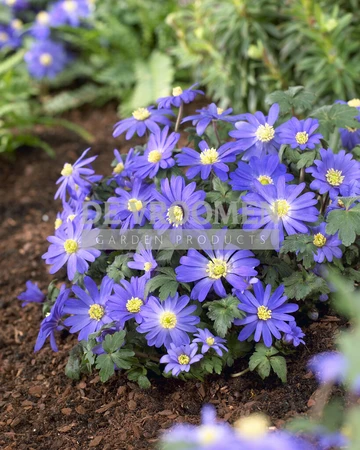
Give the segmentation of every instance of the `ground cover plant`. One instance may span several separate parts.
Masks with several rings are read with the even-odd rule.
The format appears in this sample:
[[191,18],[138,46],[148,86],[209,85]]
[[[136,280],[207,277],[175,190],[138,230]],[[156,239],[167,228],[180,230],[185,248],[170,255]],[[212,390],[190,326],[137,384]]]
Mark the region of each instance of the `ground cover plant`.
[[[262,113],[233,115],[231,110],[222,110],[213,103],[189,117],[181,118],[183,106],[203,93],[196,87],[183,90],[176,86],[171,96],[159,99],[157,107],[139,108],[128,118],[117,123],[114,128],[114,137],[124,133],[127,140],[135,134],[147,137],[145,145],[135,147],[123,156],[115,149],[112,175],[103,178],[90,167],[96,156],[89,157],[89,149],[74,163],[67,162],[62,169],[55,197],[63,201],[63,210],[59,212],[49,249],[43,257],[54,274],[66,266],[68,282],[58,287],[50,285],[47,298],[29,281],[28,290],[19,297],[26,304],[29,300],[43,303],[44,318],[34,350],[39,351],[49,337],[52,348],[57,351],[56,330],[66,329],[78,335],[79,343],[71,353],[66,371],[69,376],[76,379],[96,368],[104,382],[120,368],[143,388],[149,387],[153,374],[203,380],[207,374],[221,373],[242,357],[249,357],[247,370],[266,378],[272,370],[282,381],[286,382],[286,357],[307,339],[298,325],[318,316],[317,306],[328,299],[335,287],[326,279],[329,264],[340,275],[358,281],[357,259],[358,251],[358,183],[360,171],[357,155],[359,100],[342,101],[313,110],[314,95],[299,87],[271,94],[267,100],[271,106],[267,117]],[[168,235],[172,247],[156,249],[145,243],[132,250],[101,248],[104,232],[111,232],[114,237],[145,230]],[[240,228],[246,230],[272,230],[270,248],[250,250],[229,245],[223,237]],[[185,233],[189,231],[215,232],[221,245],[179,249],[173,239],[179,231]],[[186,129],[188,143],[179,146],[179,122],[194,125]],[[83,222],[84,200],[92,202],[91,222]],[[206,216],[206,212],[222,210],[223,214]]]

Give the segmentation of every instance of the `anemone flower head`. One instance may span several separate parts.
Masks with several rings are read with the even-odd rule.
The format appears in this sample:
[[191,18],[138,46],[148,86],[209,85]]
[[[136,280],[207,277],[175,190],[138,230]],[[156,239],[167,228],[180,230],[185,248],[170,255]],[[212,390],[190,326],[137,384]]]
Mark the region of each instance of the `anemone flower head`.
[[215,250],[203,250],[205,255],[194,249],[190,249],[186,256],[180,257],[180,264],[175,270],[178,282],[197,282],[193,288],[191,294],[191,298],[199,300],[201,302],[205,300],[211,289],[214,289],[215,293],[221,297],[225,297],[227,293],[225,288],[222,282],[226,281],[236,289],[241,291],[247,288],[249,284],[246,278],[256,276],[257,272],[255,268],[260,262],[250,250],[223,250],[219,249]]
[[262,228],[275,230],[279,230],[279,242],[281,243],[284,239],[284,228],[288,236],[289,235],[308,232],[308,227],[305,223],[313,223],[317,221],[319,212],[314,206],[317,202],[314,193],[310,192],[300,195],[305,188],[305,182],[298,185],[286,185],[285,179],[282,175],[275,184],[264,186],[260,182],[255,181],[254,191],[247,194],[243,197],[243,201],[247,208],[241,210],[245,215],[243,229],[258,229]]
[[21,44],[21,40],[19,31],[13,27],[12,26],[0,25],[0,49],[5,48],[11,49],[15,49],[19,47]]
[[131,277],[130,282],[124,279],[117,284],[114,285],[114,294],[109,298],[108,307],[109,314],[113,320],[119,322],[122,327],[127,320],[134,319],[138,323],[142,323],[142,309],[146,303],[145,292],[145,286],[147,279],[144,277]]
[[117,137],[127,131],[125,138],[128,140],[132,138],[135,133],[140,137],[144,136],[147,129],[154,134],[158,130],[159,124],[167,126],[171,126],[171,121],[165,116],[168,115],[173,116],[174,114],[171,109],[155,109],[154,105],[146,108],[142,107],[133,111],[131,118],[124,119],[115,124],[113,135],[113,137]]
[[47,338],[50,337],[50,344],[53,351],[57,352],[58,350],[55,339],[55,330],[60,331],[64,328],[61,322],[64,315],[64,307],[65,303],[68,299],[70,293],[70,289],[66,289],[64,283],[60,289],[59,295],[58,296],[48,315],[44,318],[40,326],[40,330],[37,339],[34,349],[35,352],[40,350],[43,346]]
[[202,330],[198,328],[196,334],[194,334],[195,340],[194,338],[192,342],[202,344],[201,353],[205,354],[207,352],[211,349],[215,351],[222,358],[223,353],[228,351],[224,344],[226,340],[214,335],[207,329]]
[[153,133],[150,136],[144,155],[139,157],[134,165],[134,176],[143,179],[147,177],[154,178],[160,169],[167,169],[173,167],[176,161],[172,158],[173,151],[180,137],[179,133],[169,133],[169,127],[167,126],[162,130],[159,128]]
[[112,176],[108,182],[109,185],[114,179],[119,187],[126,187],[126,178],[131,178],[133,175],[133,171],[135,163],[140,156],[138,152],[131,148],[126,155],[122,156],[116,148],[114,152],[115,159],[113,163],[113,167]]
[[180,86],[173,87],[172,91],[172,95],[166,97],[162,97],[157,100],[159,110],[160,109],[168,109],[173,106],[179,108],[183,103],[186,104],[193,102],[197,95],[204,95],[204,92],[200,90],[192,89],[197,86],[197,83],[188,88],[183,90]]
[[291,148],[303,150],[308,149],[313,150],[323,137],[320,133],[316,133],[317,128],[319,127],[319,123],[317,119],[309,118],[305,120],[300,120],[293,116],[290,120],[281,125],[278,129],[279,136],[278,139],[281,144],[286,144],[291,146]]
[[285,333],[284,337],[284,341],[289,344],[293,344],[294,348],[300,345],[301,344],[305,344],[304,340],[302,339],[305,335],[302,331],[300,327],[297,326],[295,321],[289,323],[291,330],[289,333]]
[[171,343],[168,349],[168,354],[163,356],[160,360],[160,363],[167,363],[165,367],[165,374],[171,371],[173,376],[178,376],[182,372],[189,372],[192,364],[197,362],[204,357],[202,354],[197,354],[198,350],[198,346],[195,344],[185,344],[178,347]]
[[146,271],[143,276],[147,279],[149,279],[152,273],[156,268],[158,264],[157,263],[153,256],[151,248],[148,245],[146,249],[143,244],[140,243],[135,254],[133,256],[133,261],[129,261],[127,264],[129,268],[142,271]]
[[115,227],[117,221],[121,221],[121,230],[133,229],[136,225],[143,226],[150,217],[150,212],[149,205],[153,198],[153,194],[154,190],[153,185],[145,185],[140,178],[136,178],[133,183],[131,190],[126,190],[122,188],[117,188],[115,191],[118,197],[111,197],[107,200],[110,205],[110,210],[107,216],[113,222]]
[[311,229],[311,231],[314,237],[313,240],[313,244],[317,247],[317,251],[314,255],[314,261],[318,263],[322,263],[327,261],[332,262],[334,257],[337,258],[342,258],[342,251],[339,247],[342,243],[338,236],[338,232],[334,235],[328,235],[326,232],[326,223],[324,222],[318,226]]
[[253,115],[248,113],[244,115],[244,120],[235,123],[236,131],[230,131],[229,135],[237,140],[233,145],[236,150],[240,152],[244,152],[242,156],[243,161],[249,160],[251,156],[257,156],[261,158],[267,154],[277,154],[280,147],[280,143],[278,137],[278,131],[273,127],[279,115],[279,105],[276,103],[271,106],[269,111],[269,115],[265,116],[262,112],[257,112]]
[[50,35],[51,31],[50,30],[50,14],[46,11],[41,11],[37,13],[34,23],[31,28],[30,32],[36,39],[43,40],[47,39]]
[[234,162],[236,158],[232,143],[228,143],[223,145],[218,148],[210,147],[207,142],[203,140],[199,144],[200,152],[197,151],[191,148],[186,147],[182,148],[181,153],[176,156],[178,166],[184,166],[188,167],[186,174],[187,178],[193,179],[199,172],[202,180],[208,179],[211,173],[213,173],[225,182],[228,178],[227,172],[229,171],[228,163]]
[[194,316],[193,313],[196,309],[196,305],[187,306],[190,300],[188,296],[180,296],[176,293],[174,297],[168,297],[165,301],[161,301],[155,297],[151,296],[142,309],[141,314],[143,319],[142,323],[138,326],[137,331],[141,333],[146,333],[146,338],[149,346],[161,347],[163,344],[168,349],[173,342],[176,347],[190,343],[189,333],[196,332],[196,325],[200,320],[198,316]]
[[29,72],[31,76],[37,79],[42,79],[47,78],[51,79],[56,77],[63,70],[69,59],[66,53],[64,46],[60,43],[49,40],[45,40],[43,41],[35,41],[27,52],[24,57]]
[[55,235],[47,238],[51,244],[47,252],[42,257],[48,264],[52,265],[49,272],[53,274],[62,268],[67,263],[67,273],[69,280],[73,280],[76,272],[81,274],[86,272],[89,266],[88,262],[94,262],[97,257],[102,253],[94,247],[96,243],[96,239],[100,231],[99,229],[91,229],[79,219],[68,223],[67,227],[61,227],[56,230]]
[[[352,149],[360,144],[360,128],[344,127],[346,128],[339,128],[341,138],[342,146],[351,152]],[[340,100],[335,103],[346,104],[352,107],[356,107],[360,112],[360,98],[353,98],[347,102]],[[356,120],[360,122],[360,115],[356,116]]]
[[78,27],[82,19],[89,17],[91,10],[88,0],[60,0],[53,5],[50,10],[50,20],[51,26],[56,27],[60,26],[67,25],[74,27]]
[[293,180],[293,175],[286,173],[286,166],[280,163],[279,157],[276,155],[268,155],[261,158],[255,157],[251,157],[248,163],[240,161],[236,170],[230,173],[230,180],[229,182],[233,189],[239,191],[250,190],[254,189],[254,182],[257,181],[264,185],[275,184],[280,176],[284,176],[286,182]]
[[28,280],[26,283],[26,291],[23,292],[19,294],[18,299],[22,301],[22,302],[21,306],[23,307],[32,302],[37,303],[42,303],[45,299],[46,297],[39,288],[37,283],[33,283],[32,281]]
[[167,178],[161,180],[160,192],[154,189],[153,194],[154,199],[159,203],[154,205],[152,221],[154,224],[154,229],[164,230],[171,229],[203,229],[210,226],[206,219],[202,216],[206,213],[206,208],[204,203],[206,195],[205,191],[199,190],[197,192],[195,182],[186,185],[183,177],[179,176],[172,176],[170,180]]
[[72,288],[73,292],[79,299],[68,299],[63,310],[67,314],[72,315],[64,320],[64,325],[71,327],[69,332],[74,333],[79,332],[78,340],[87,340],[90,334],[97,332],[105,325],[109,324],[113,321],[108,312],[108,301],[111,295],[114,285],[114,281],[107,276],[103,278],[99,290],[95,282],[88,275],[84,279],[85,291],[75,284]]
[[345,379],[347,372],[348,367],[348,363],[344,355],[338,352],[331,351],[318,354],[311,358],[309,362],[309,368],[314,374],[317,380],[320,384],[335,383],[342,383]]
[[233,322],[237,325],[245,325],[241,331],[238,338],[241,341],[247,340],[250,336],[254,334],[254,341],[259,342],[261,338],[267,347],[271,347],[274,336],[277,340],[282,338],[280,332],[290,333],[291,329],[288,323],[294,321],[294,317],[288,314],[298,310],[298,305],[290,303],[286,304],[287,298],[284,294],[284,285],[279,286],[271,295],[271,285],[267,285],[265,289],[261,281],[254,285],[254,293],[246,291],[237,295],[240,301],[238,308],[246,313],[245,319],[237,319]]
[[208,106],[198,110],[196,110],[197,114],[185,117],[181,123],[184,123],[188,121],[192,121],[193,126],[196,126],[196,132],[199,136],[203,135],[207,127],[214,121],[221,121],[231,123],[238,121],[242,119],[244,115],[238,115],[232,116],[233,109],[229,108],[224,110],[223,108],[217,107],[215,103],[213,103]]
[[330,198],[333,199],[337,196],[344,195],[349,184],[355,181],[360,181],[360,164],[358,161],[354,160],[352,155],[347,153],[343,150],[336,154],[335,155],[331,149],[320,149],[321,160],[314,160],[315,165],[306,169],[306,172],[311,174],[314,179],[310,185],[310,189],[317,191],[321,194],[329,193]]

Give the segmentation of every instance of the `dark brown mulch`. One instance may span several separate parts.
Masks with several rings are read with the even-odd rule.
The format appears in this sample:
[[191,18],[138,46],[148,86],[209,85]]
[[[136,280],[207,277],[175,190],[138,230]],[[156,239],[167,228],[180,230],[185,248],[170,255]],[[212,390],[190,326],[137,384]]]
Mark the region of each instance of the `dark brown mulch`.
[[[142,391],[120,374],[106,384],[102,385],[96,373],[77,382],[67,379],[64,370],[69,350],[76,340],[70,336],[60,336],[59,353],[53,354],[48,345],[37,354],[32,353],[41,317],[41,309],[37,304],[22,308],[16,297],[24,288],[25,281],[29,279],[39,282],[40,287],[45,289],[52,278],[40,257],[47,249],[46,237],[52,233],[57,207],[53,200],[56,180],[65,161],[75,160],[87,145],[70,133],[58,130],[42,134],[56,149],[56,160],[49,159],[42,151],[26,150],[19,152],[15,162],[0,161],[0,213],[1,217],[0,246],[0,448],[8,450],[54,449],[147,449],[155,447],[160,431],[166,429],[175,421],[197,422],[202,403],[213,403],[217,408],[219,417],[232,421],[250,412],[261,411],[269,416],[276,427],[296,414],[306,413],[313,402],[312,397],[317,388],[315,380],[306,368],[307,359],[313,354],[331,348],[334,335],[338,330],[338,322],[331,319],[324,319],[307,327],[306,332],[307,347],[300,348],[289,360],[289,382],[284,385],[274,376],[264,382],[255,374],[247,374],[240,378],[212,377],[202,384],[198,382],[183,383],[175,380],[155,379],[150,391]],[[111,135],[112,126],[116,119],[114,109],[110,106],[100,111],[73,113],[72,119],[79,122],[96,135],[92,152],[101,154],[95,166],[99,173],[109,173],[114,145],[127,147],[121,139],[115,143]],[[237,369],[245,368],[247,362],[243,361]]]

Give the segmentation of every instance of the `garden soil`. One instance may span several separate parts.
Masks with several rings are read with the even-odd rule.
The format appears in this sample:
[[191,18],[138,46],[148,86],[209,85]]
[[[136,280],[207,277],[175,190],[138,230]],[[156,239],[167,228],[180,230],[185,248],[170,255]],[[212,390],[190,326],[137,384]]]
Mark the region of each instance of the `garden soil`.
[[[261,411],[269,416],[273,426],[279,427],[295,415],[311,413],[317,394],[317,385],[313,376],[306,366],[310,356],[331,348],[342,321],[326,310],[319,320],[305,327],[307,345],[299,348],[288,360],[288,384],[283,384],[274,375],[263,382],[257,374],[248,373],[238,378],[231,378],[231,372],[245,370],[248,361],[240,361],[222,377],[212,376],[203,383],[194,381],[184,382],[153,377],[151,389],[143,391],[119,372],[107,383],[102,385],[96,372],[76,382],[66,378],[64,371],[69,351],[75,343],[75,337],[64,332],[58,337],[59,353],[53,353],[48,344],[35,355],[33,349],[41,319],[41,307],[33,303],[23,309],[16,297],[24,288],[26,280],[33,279],[44,291],[52,278],[41,258],[48,245],[46,237],[53,233],[53,225],[59,204],[54,202],[55,182],[64,163],[74,161],[88,145],[72,133],[59,129],[50,131],[39,129],[38,134],[56,149],[56,157],[52,160],[42,150],[26,149],[17,152],[16,160],[0,159],[0,413],[0,448],[4,450],[69,450],[78,449],[127,450],[156,448],[159,436],[175,422],[198,423],[201,406],[205,403],[214,404],[220,418],[232,422],[242,416]],[[74,112],[69,117],[73,122],[79,123],[96,136],[92,144],[93,154],[100,154],[94,165],[98,173],[109,174],[114,146],[125,153],[130,146],[124,140],[112,138],[112,128],[117,119],[114,106],[110,105],[101,110]],[[61,272],[57,281],[65,281],[65,272]]]

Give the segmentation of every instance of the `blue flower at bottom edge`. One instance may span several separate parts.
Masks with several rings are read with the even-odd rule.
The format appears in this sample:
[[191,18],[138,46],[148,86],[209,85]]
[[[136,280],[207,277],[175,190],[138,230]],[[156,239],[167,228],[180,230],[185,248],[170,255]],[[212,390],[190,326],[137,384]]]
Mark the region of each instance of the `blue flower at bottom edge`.
[[338,239],[338,232],[334,235],[329,235],[325,232],[327,223],[321,223],[320,225],[311,229],[312,233],[314,236],[313,240],[313,244],[318,248],[316,253],[314,255],[314,261],[318,263],[322,263],[327,261],[332,262],[334,257],[337,258],[342,258],[342,251],[339,247],[342,243],[340,239]]
[[168,354],[163,356],[160,360],[160,363],[168,363],[165,367],[165,374],[171,371],[173,376],[178,376],[182,372],[189,372],[191,364],[197,362],[203,358],[203,355],[197,354],[198,348],[197,344],[189,344],[182,345],[178,347],[173,344],[170,344],[170,348],[168,350]]
[[281,339],[280,331],[286,333],[290,333],[291,329],[288,322],[294,321],[294,317],[288,314],[298,310],[298,304],[284,304],[288,299],[284,294],[284,286],[280,286],[271,294],[272,285],[267,285],[265,289],[263,283],[259,282],[254,285],[254,294],[247,290],[242,294],[237,294],[240,301],[238,308],[246,313],[245,319],[237,319],[234,321],[235,325],[245,325],[241,331],[238,338],[241,341],[245,341],[254,333],[254,340],[258,343],[262,337],[264,343],[267,347],[271,347],[273,340],[273,336],[277,339]]

